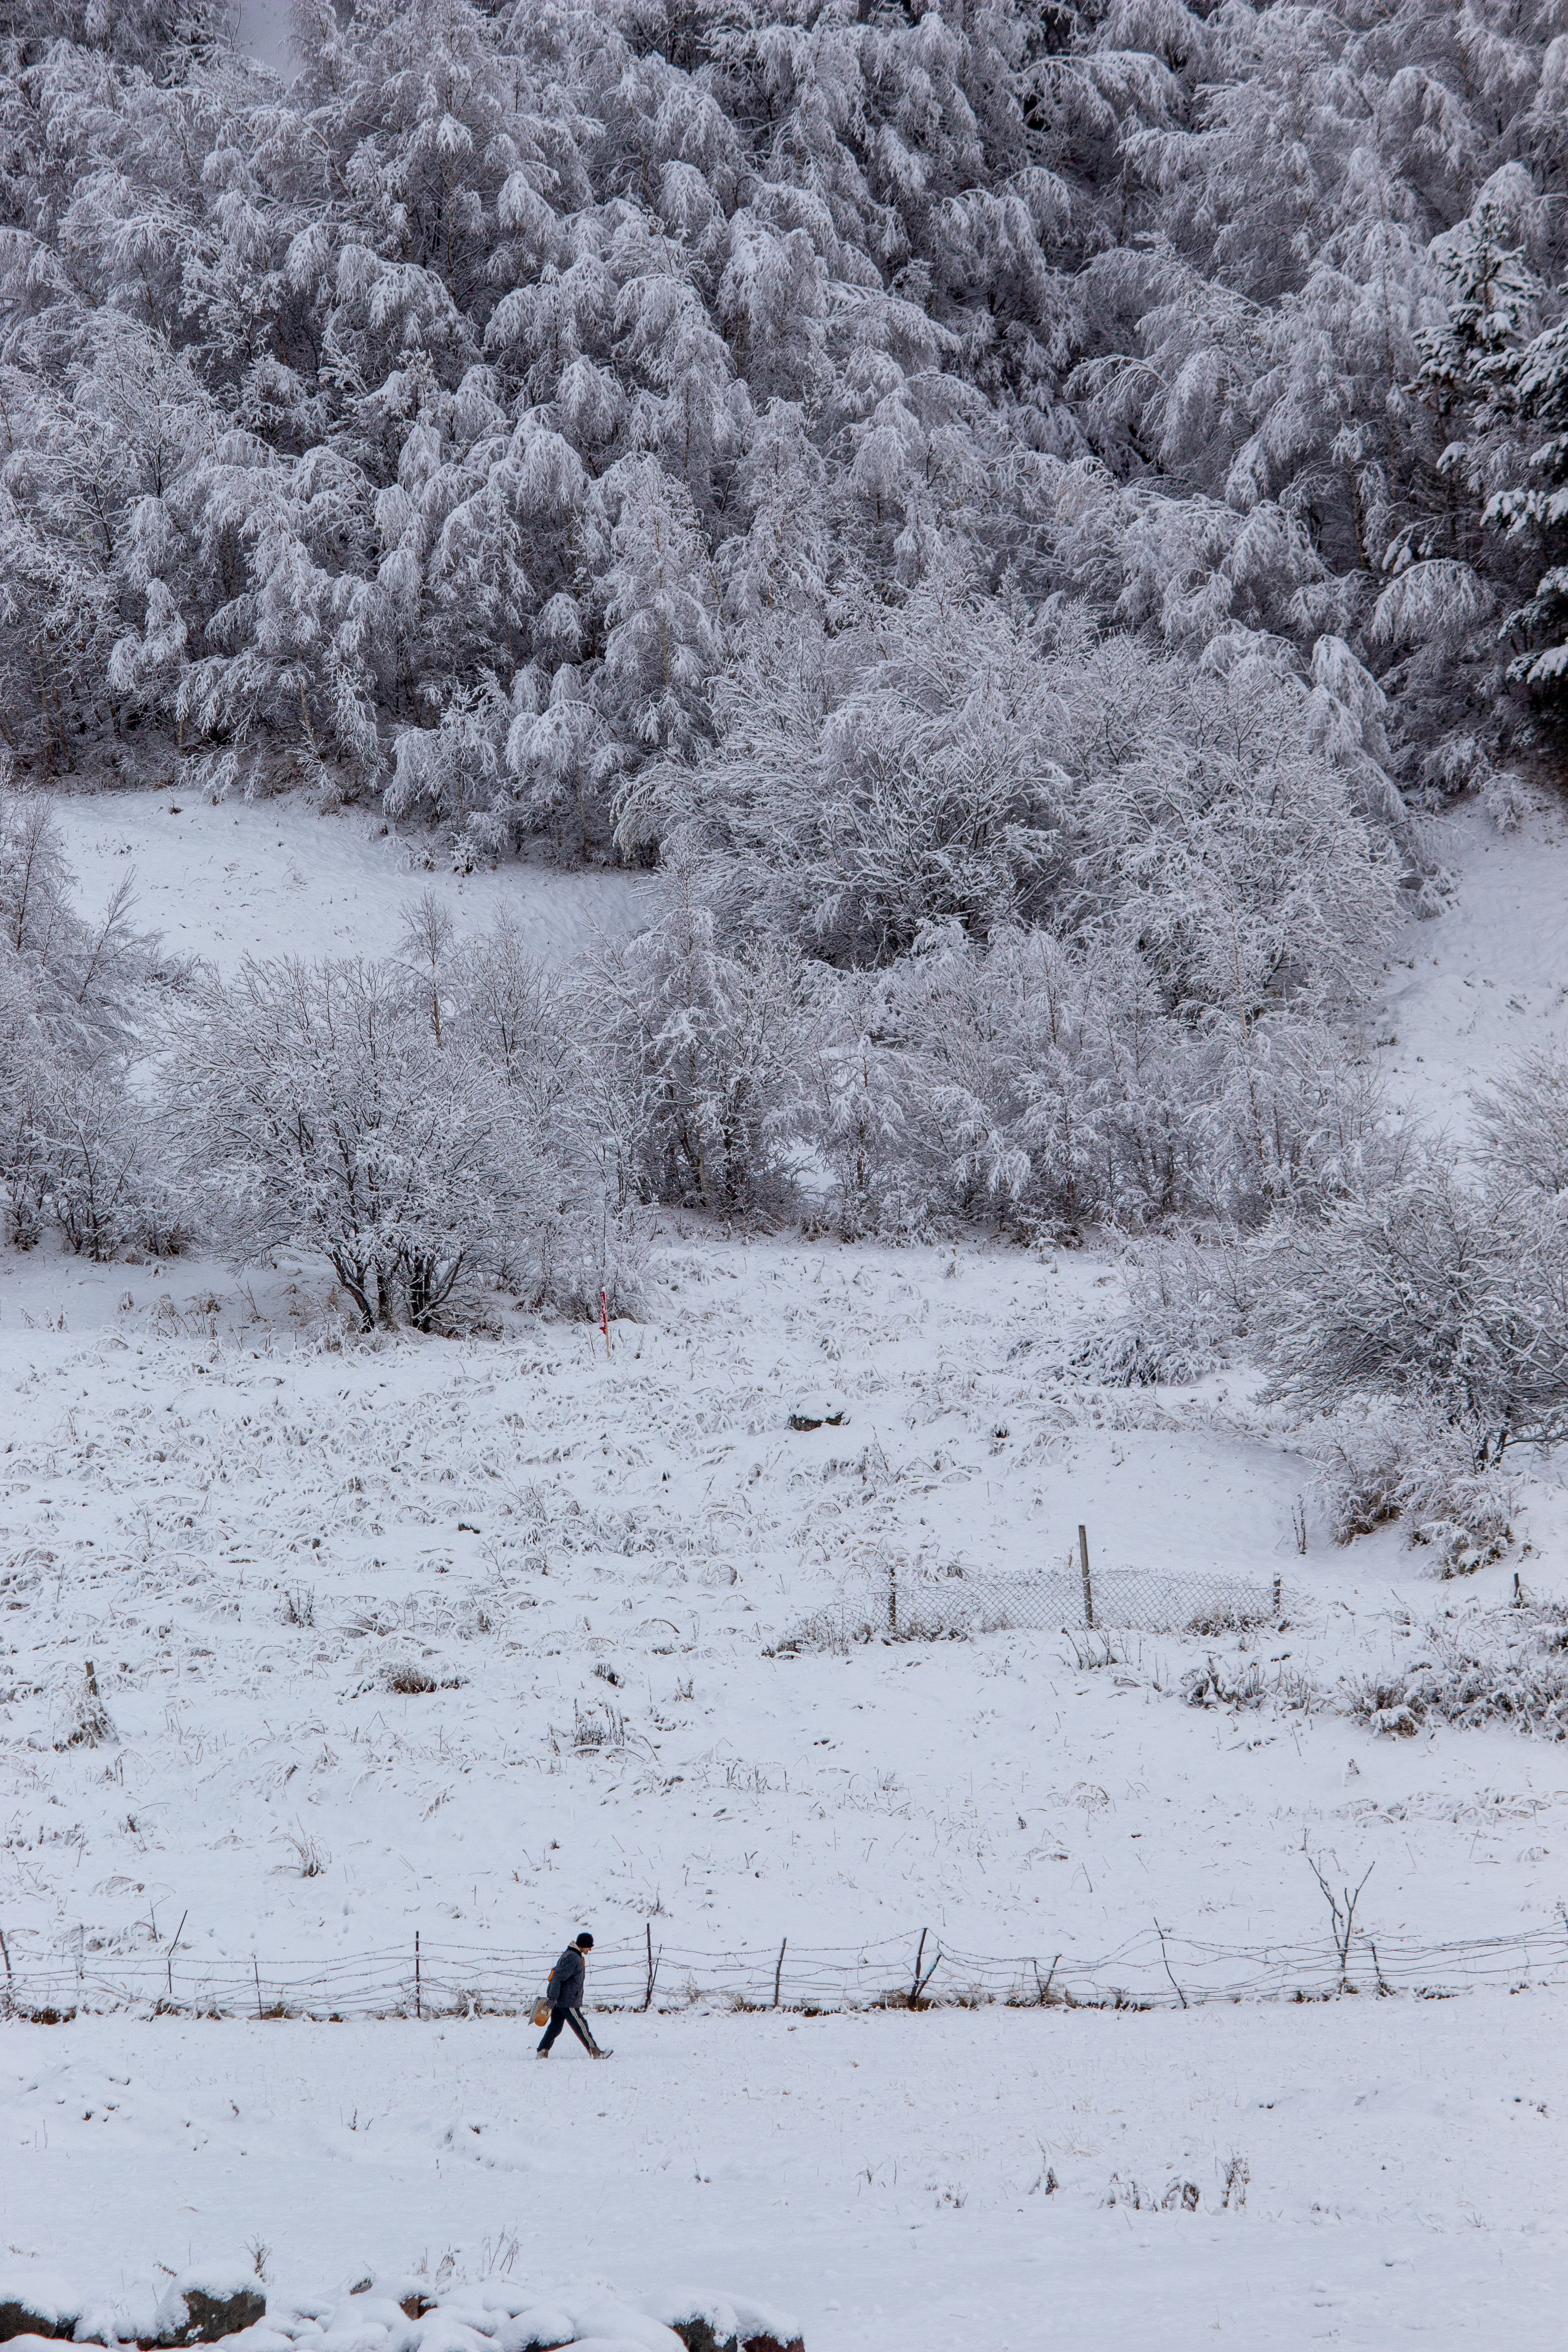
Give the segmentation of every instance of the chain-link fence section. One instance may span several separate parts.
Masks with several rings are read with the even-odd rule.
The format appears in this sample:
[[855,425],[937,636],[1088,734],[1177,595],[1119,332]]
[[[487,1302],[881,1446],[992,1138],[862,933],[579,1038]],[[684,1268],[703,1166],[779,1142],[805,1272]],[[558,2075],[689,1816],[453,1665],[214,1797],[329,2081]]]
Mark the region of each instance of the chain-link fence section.
[[1137,1569],[1050,1570],[1040,1574],[976,1575],[966,1571],[961,1582],[974,1592],[978,1612],[989,1625],[998,1628],[1049,1631],[1123,1630],[1201,1636],[1256,1624],[1281,1622],[1287,1607],[1283,1580],[1258,1580],[1225,1575],[1172,1575]]
[[1139,1569],[1092,1569],[1082,1559],[1071,1569],[1007,1573],[963,1570],[939,1577],[914,1574],[897,1567],[857,1580],[842,1599],[813,1613],[774,1643],[774,1654],[844,1649],[868,1642],[961,1639],[990,1632],[1018,1630],[1066,1633],[1131,1631],[1203,1637],[1255,1625],[1284,1623],[1290,1599],[1282,1578],[1258,1580],[1217,1574],[1168,1574]]
[[[988,2006],[1154,2008],[1276,2000],[1324,2000],[1342,1992],[1438,1995],[1481,1988],[1568,1988],[1568,1929],[1561,1922],[1510,1936],[1424,1945],[1409,1937],[1356,1933],[1343,1959],[1331,1937],[1250,1947],[1226,1947],[1152,1928],[1106,1955],[980,1956],[921,1935],[847,1948],[778,1948],[702,1953],[643,1941],[597,1948],[590,1964],[589,2005],[605,2010],[682,2011],[695,2006],[817,2013],[861,2009]],[[10,1945],[11,1969],[0,1981],[0,2015],[48,2021],[107,2011],[259,2019],[454,2018],[529,2012],[555,1958],[554,1950],[503,1951],[410,1939],[403,1948],[320,1962],[89,1954],[25,1957]]]

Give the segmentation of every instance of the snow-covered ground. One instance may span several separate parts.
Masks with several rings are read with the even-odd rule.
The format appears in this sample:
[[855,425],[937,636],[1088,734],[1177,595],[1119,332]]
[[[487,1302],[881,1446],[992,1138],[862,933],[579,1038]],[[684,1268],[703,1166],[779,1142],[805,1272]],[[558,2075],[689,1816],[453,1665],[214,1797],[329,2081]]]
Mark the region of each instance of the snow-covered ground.
[[[534,2064],[521,2021],[218,2023],[125,2013],[9,2028],[0,2046],[0,2236],[15,2258],[100,2291],[266,2240],[279,2280],[321,2295],[371,2267],[489,2269],[504,2244],[542,2288],[594,2271],[631,2293],[681,2278],[748,2289],[801,2311],[811,2352],[977,2345],[1460,2344],[1558,2340],[1563,2040],[1556,1975],[1568,1800],[1563,1749],[1497,1728],[1379,1739],[1344,1713],[1342,1678],[1382,1670],[1430,1619],[1568,1593],[1568,1499],[1551,1464],[1526,1467],[1510,1558],[1463,1584],[1436,1584],[1394,1528],[1340,1551],[1308,1503],[1304,1554],[1292,1527],[1308,1465],[1237,1375],[1181,1391],[1102,1391],[1063,1372],[1073,1339],[1121,1298],[1110,1258],[977,1246],[892,1252],[724,1236],[668,1221],[646,1323],[600,1335],[502,1309],[499,1338],[344,1343],[315,1267],[241,1283],[217,1264],[89,1267],[47,1251],[0,1264],[0,1923],[15,1979],[97,1985],[151,1968],[187,2000],[223,1968],[253,1968],[259,1999],[289,1967],[405,1976],[414,1935],[526,2001],[542,1955],[590,1923],[601,1988],[621,1984],[645,1936],[665,1952],[660,2000],[727,1953],[763,1971],[779,1948],[901,1976],[917,1946],[1060,1967],[1069,1990],[1174,2000],[1190,1968],[1240,1979],[1266,1948],[1312,1989],[1333,1978],[1327,1907],[1302,1849],[1361,1896],[1352,2000],[1145,2011],[952,2011],[906,2016],[617,2015],[613,2065]],[[546,953],[643,916],[642,886],[622,877],[416,874],[361,822],[278,806],[180,809],[142,794],[64,808],[89,906],[134,862],[146,922],[222,966],[250,950],[384,951],[419,890],[439,886],[466,922],[511,905]],[[1122,1635],[1096,1650],[1053,1631],[768,1655],[815,1612],[900,1576],[1062,1566],[1084,1523],[1097,1569],[1285,1580],[1288,1624],[1246,1634]],[[1542,819],[1528,841],[1475,835],[1457,911],[1413,932],[1393,1074],[1454,1105],[1515,1023],[1543,1033],[1562,856]],[[1489,1980],[1531,1990],[1378,2000],[1373,1957],[1516,1936]],[[1184,1706],[1181,1677],[1209,1655],[1268,1685],[1257,1707]],[[1113,2175],[1145,2190],[1197,2183],[1197,2214],[1105,2204]],[[71,1746],[89,1658],[114,1736]],[[1508,990],[1531,1008],[1463,1037],[1458,1012]],[[1251,2167],[1246,2211],[1216,2210],[1231,2155]],[[793,1430],[792,1412],[831,1391],[842,1423]]]
[[1458,895],[1439,919],[1408,926],[1391,962],[1373,1028],[1391,1103],[1405,1103],[1462,1140],[1467,1132],[1469,1087],[1501,1073],[1521,1054],[1561,1050],[1568,1036],[1568,818],[1559,803],[1545,803],[1510,833],[1500,834],[1482,810],[1468,806],[1433,829],[1433,849],[1459,879]]
[[[739,2288],[795,2312],[809,2352],[1194,2352],[1216,2343],[1286,2352],[1320,2341],[1372,2352],[1400,2343],[1547,2350],[1562,2343],[1568,2054],[1557,2002],[1481,1994],[1458,2003],[1367,2002],[1152,2014],[987,2011],[825,2019],[682,2016],[616,2019],[612,2063],[531,2056],[532,2033],[510,2022],[320,2027],[100,2021],[14,2033],[0,2047],[0,2213],[13,2252],[101,2297],[215,2254],[266,2245],[279,2290],[320,2298],[379,2268],[480,2277],[499,2264],[519,2289],[597,2273],[627,2295],[695,2284]],[[1233,2158],[1247,2168],[1246,2205],[1222,2207]]]
[[[1247,1657],[1331,1691],[1339,1674],[1386,1665],[1403,1620],[1504,1601],[1512,1566],[1439,1588],[1394,1530],[1339,1551],[1310,1512],[1304,1558],[1290,1528],[1305,1465],[1224,1381],[1187,1393],[1087,1390],[1043,1371],[1062,1335],[1093,1313],[1103,1262],[994,1250],[850,1251],[669,1237],[650,1321],[599,1334],[514,1315],[505,1339],[337,1347],[309,1276],[237,1298],[218,1269],[31,1263],[5,1309],[8,1390],[0,1399],[0,1543],[9,1555],[9,1752],[18,1785],[6,1911],[14,1954],[156,1947],[188,1908],[187,1946],[266,1959],[380,1949],[421,1924],[459,1943],[535,1949],[581,1914],[611,1940],[655,1931],[675,1949],[853,1946],[925,1927],[967,1953],[1107,1956],[1150,1927],[1233,1947],[1321,1937],[1325,1909],[1300,1852],[1303,1836],[1352,1882],[1376,1862],[1365,1915],[1375,1934],[1438,1943],[1551,1922],[1568,1812],[1561,1753],[1500,1729],[1375,1740],[1332,1709],[1196,1710],[1180,1702],[1182,1671],[1237,1639],[1130,1634],[1096,1667],[1055,1632],[770,1658],[766,1651],[868,1570],[1054,1567],[1087,1524],[1097,1568],[1288,1578],[1290,1626],[1247,1637]],[[61,1748],[88,1657],[121,1745]],[[1566,1512],[1560,1488],[1540,1481],[1521,1515],[1550,1591]],[[790,1412],[831,1381],[844,1424],[792,1432]],[[388,1687],[404,1665],[437,1685],[416,1696]],[[300,1840],[331,1854],[320,1874],[300,1874]]]
[[90,798],[58,798],[56,812],[86,916],[100,912],[128,875],[132,878],[134,923],[161,933],[173,954],[200,957],[226,975],[247,957],[384,955],[395,951],[407,911],[427,892],[435,892],[462,930],[485,929],[504,910],[532,953],[553,961],[579,954],[597,938],[618,938],[647,919],[651,886],[646,877],[621,872],[571,871],[516,865],[459,876],[437,856],[426,868],[410,844],[360,810],[320,817],[300,799],[209,802],[194,793],[138,791]]
[[288,0],[237,0],[235,46],[239,55],[254,58],[280,74],[286,81],[291,79],[295,69],[290,40]]

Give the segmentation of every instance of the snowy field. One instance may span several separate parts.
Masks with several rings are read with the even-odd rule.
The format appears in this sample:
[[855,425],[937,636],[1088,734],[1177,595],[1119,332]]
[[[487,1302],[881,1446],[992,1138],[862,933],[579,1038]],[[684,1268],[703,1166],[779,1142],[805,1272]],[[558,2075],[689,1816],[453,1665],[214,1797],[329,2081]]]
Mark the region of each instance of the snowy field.
[[[1181,1703],[1181,1675],[1212,1654],[1331,1696],[1340,1675],[1385,1668],[1413,1622],[1504,1602],[1513,1564],[1436,1586],[1394,1530],[1336,1550],[1309,1508],[1304,1557],[1290,1525],[1308,1472],[1233,1383],[1181,1392],[1084,1388],[1047,1369],[1094,1314],[1104,1263],[1004,1250],[855,1251],[668,1237],[651,1320],[599,1334],[512,1315],[500,1339],[343,1346],[306,1271],[236,1293],[217,1267],[31,1263],[6,1301],[0,1538],[11,1560],[12,1952],[159,1949],[187,1909],[186,1948],[262,1958],[379,1950],[421,1924],[459,1944],[535,1949],[582,1913],[609,1942],[654,1932],[673,1949],[858,1946],[924,1927],[967,1953],[1100,1959],[1151,1927],[1232,1947],[1324,1938],[1324,1903],[1300,1853],[1303,1836],[1353,1884],[1375,1862],[1363,1918],[1382,1937],[1437,1943],[1550,1926],[1559,1899],[1568,1780],[1559,1749],[1498,1729],[1375,1740],[1330,1706],[1194,1708]],[[765,1653],[870,1571],[1058,1566],[1085,1523],[1098,1568],[1288,1579],[1289,1625],[1248,1635],[1124,1635],[1102,1665],[1054,1632],[771,1657]],[[61,1748],[89,1656],[121,1746]],[[1542,1568],[1561,1556],[1565,1498],[1541,1480],[1519,1519]],[[796,1433],[790,1414],[831,1384],[844,1423]]]
[[458,876],[438,858],[426,869],[408,843],[360,810],[321,818],[300,800],[208,802],[195,793],[141,791],[57,802],[58,818],[85,915],[97,915],[129,875],[134,893],[132,919],[139,928],[160,932],[172,954],[201,958],[226,977],[247,957],[383,955],[395,951],[406,912],[432,890],[461,929],[486,929],[504,908],[532,954],[555,961],[580,953],[597,938],[618,938],[646,920],[650,884],[630,874],[526,867]]
[[[520,2291],[597,2274],[627,2295],[690,2284],[742,2289],[795,2312],[811,2351],[1194,2352],[1216,2343],[1275,2352],[1321,2343],[1381,2352],[1390,2346],[1555,2347],[1562,2340],[1568,2057],[1556,2002],[1479,1995],[1447,2004],[1394,2001],[1149,2015],[984,2012],[803,2020],[662,2016],[615,2020],[613,2062],[533,2061],[531,2033],[510,2023],[315,2027],[98,2021],[9,2037],[0,2083],[5,2239],[16,2249],[107,2295],[221,2249],[267,2244],[280,2293],[320,2297],[377,2268],[480,2279],[496,2264]],[[1195,2211],[1130,2204],[1190,2180],[1201,2192]],[[1233,2158],[1248,2170],[1245,2206],[1220,2206]]]
[[[591,1923],[601,1989],[623,1983],[647,1937],[664,1957],[654,2013],[605,2019],[614,2063],[534,2063],[521,2019],[248,2023],[124,2013],[8,2028],[0,2047],[0,2234],[12,2263],[107,2294],[264,2242],[287,2288],[323,2295],[369,2268],[605,2277],[627,2294],[690,2280],[773,2298],[802,2315],[809,2352],[923,2352],[925,2347],[1479,2344],[1561,2341],[1567,1765],[1559,1748],[1494,1728],[1379,1739],[1345,1711],[1348,1683],[1410,1654],[1433,1622],[1567,1595],[1568,1501],[1552,1464],[1526,1466],[1510,1559],[1462,1583],[1436,1583],[1394,1529],[1337,1550],[1306,1495],[1310,1468],[1243,1376],[1161,1391],[1098,1389],[1069,1370],[1077,1344],[1121,1297],[1111,1258],[976,1246],[884,1250],[736,1237],[667,1218],[647,1321],[600,1335],[499,1307],[496,1337],[346,1342],[313,1266],[240,1281],[216,1263],[91,1266],[41,1250],[0,1270],[1,1924],[15,1979],[83,1992],[122,1978],[191,2000],[220,1972],[337,1969],[369,1984],[372,1957],[463,1948],[506,1998],[527,2003],[543,1955]],[[407,901],[434,880],[466,922],[511,905],[546,953],[639,919],[641,886],[615,877],[425,876],[352,819],[137,798],[64,807],[88,906],[134,863],[144,919],[218,964],[279,949],[386,950]],[[1474,835],[1458,909],[1413,933],[1390,1075],[1453,1111],[1512,1021],[1552,1029],[1555,861],[1542,824],[1525,841]],[[1284,1625],[1085,1642],[1046,1630],[769,1654],[819,1613],[905,1580],[1065,1566],[1083,1522],[1098,1570],[1284,1581]],[[1077,1999],[1160,2000],[1159,2011],[976,2009],[815,2019],[679,2009],[702,1963],[738,1954],[764,1975],[779,1946],[902,1981],[923,1929],[932,1949],[1049,1969]],[[1307,1857],[1361,1895],[1349,2000],[1178,2009],[1181,1994],[1245,1979],[1266,1952],[1313,1992],[1334,1981],[1329,1914]],[[1256,1706],[1186,1706],[1182,1680],[1208,1661],[1265,1686]],[[89,1658],[113,1736],[70,1746]],[[1480,1982],[1456,2000],[1374,1997],[1380,1969],[1402,1983]],[[1436,1948],[1512,1937],[1519,1948],[1467,1974]],[[1246,2208],[1220,2210],[1232,2157],[1251,2174]],[[1190,2179],[1198,2210],[1147,2210]]]

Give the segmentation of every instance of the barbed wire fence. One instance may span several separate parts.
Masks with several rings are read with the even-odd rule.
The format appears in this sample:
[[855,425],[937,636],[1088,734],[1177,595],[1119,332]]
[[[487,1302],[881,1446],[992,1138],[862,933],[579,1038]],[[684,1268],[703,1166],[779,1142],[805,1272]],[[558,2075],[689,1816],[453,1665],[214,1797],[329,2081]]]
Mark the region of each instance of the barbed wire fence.
[[[653,1935],[595,1950],[590,1988],[593,2007],[612,2011],[784,2011],[810,2014],[886,2009],[929,2010],[990,2007],[1149,2009],[1328,1999],[1346,1994],[1445,1997],[1489,1986],[1514,1990],[1568,1987],[1568,1919],[1504,1936],[1428,1944],[1358,1930],[1343,1956],[1331,1937],[1253,1946],[1223,1946],[1154,1927],[1095,1958],[1049,1951],[1020,1956],[977,1955],[924,1933],[848,1948],[780,1947],[707,1953],[658,1944]],[[321,1962],[197,1957],[173,1948],[161,1954],[55,1953],[27,1958],[6,1942],[0,2016],[44,2024],[107,2011],[266,2020],[449,2019],[525,2014],[536,2004],[555,1953],[426,1942],[417,1931],[405,1946]]]

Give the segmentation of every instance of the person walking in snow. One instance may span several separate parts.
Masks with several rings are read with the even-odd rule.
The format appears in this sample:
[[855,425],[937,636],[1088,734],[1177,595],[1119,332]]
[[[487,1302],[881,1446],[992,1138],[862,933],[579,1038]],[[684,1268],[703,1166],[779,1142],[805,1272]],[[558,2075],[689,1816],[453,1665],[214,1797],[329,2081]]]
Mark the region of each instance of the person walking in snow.
[[607,2055],[596,2043],[582,2012],[585,1984],[586,1955],[594,1947],[593,1934],[584,1930],[561,1954],[548,1979],[546,1997],[550,2005],[550,2019],[535,2053],[541,2058],[547,2057],[564,2026],[569,2025],[590,2056],[599,2059]]

